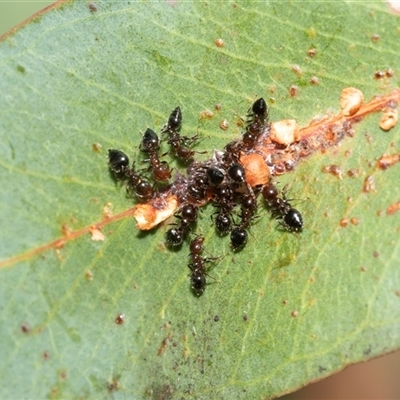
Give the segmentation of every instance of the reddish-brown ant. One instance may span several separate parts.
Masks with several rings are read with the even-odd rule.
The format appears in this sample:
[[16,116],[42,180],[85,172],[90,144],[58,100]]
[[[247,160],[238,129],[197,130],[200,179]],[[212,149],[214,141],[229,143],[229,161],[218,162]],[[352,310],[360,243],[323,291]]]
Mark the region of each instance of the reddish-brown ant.
[[190,138],[185,136],[181,136],[179,131],[180,131],[182,119],[182,112],[179,106],[172,111],[166,124],[162,129],[162,133],[169,133],[168,143],[172,148],[176,156],[183,161],[187,162],[193,158],[195,151],[191,150],[187,145],[195,142],[198,138],[197,134]]
[[204,249],[204,236],[198,235],[191,241],[190,246],[190,252],[189,256],[191,261],[188,266],[191,271],[191,275],[190,277],[192,289],[198,297],[204,292],[207,283],[206,280],[206,276],[210,276],[206,272],[206,263],[214,261],[219,258],[215,257],[211,257],[207,258],[202,256]]
[[159,148],[159,139],[157,134],[149,128],[144,133],[141,145],[141,150],[149,154],[149,159],[143,161],[150,163],[150,168],[153,174],[154,179],[158,181],[164,182],[168,181],[171,177],[171,171],[166,161],[160,161],[158,152]]

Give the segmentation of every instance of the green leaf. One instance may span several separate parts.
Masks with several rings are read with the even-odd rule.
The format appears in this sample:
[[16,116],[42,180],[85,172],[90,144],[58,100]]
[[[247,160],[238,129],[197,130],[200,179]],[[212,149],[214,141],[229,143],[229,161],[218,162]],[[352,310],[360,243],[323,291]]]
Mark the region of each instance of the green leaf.
[[[173,108],[180,104],[184,112],[183,133],[189,136],[198,132],[202,139],[196,148],[210,153],[240,135],[237,122],[258,95],[269,100],[271,120],[295,118],[302,127],[317,115],[339,112],[340,90],[352,86],[362,90],[366,99],[389,93],[398,86],[398,76],[376,80],[375,70],[398,70],[399,39],[398,20],[383,3],[347,2],[143,2],[95,2],[97,11],[90,10],[86,1],[62,3],[2,40],[0,47],[0,96],[1,256],[1,398],[99,398],[115,391],[116,396],[131,398],[269,398],[282,395],[346,366],[400,348],[400,253],[399,214],[386,215],[387,207],[399,201],[398,165],[383,171],[375,167],[378,156],[399,153],[400,127],[384,132],[378,128],[380,114],[372,114],[355,126],[355,137],[344,139],[340,145],[306,159],[294,171],[279,178],[280,184],[290,183],[290,193],[305,218],[305,230],[300,234],[283,233],[262,207],[245,250],[232,254],[228,238],[217,237],[210,219],[213,207],[205,207],[196,229],[206,236],[206,249],[214,256],[224,256],[214,264],[205,294],[197,299],[190,290],[187,246],[176,252],[164,248],[165,225],[146,234],[138,231],[132,218],[123,218],[103,225],[104,241],[93,241],[88,233],[64,238],[66,243],[56,242],[68,229],[77,232],[103,220],[103,208],[110,202],[115,216],[134,205],[108,171],[106,149],[118,147],[140,162],[138,143],[147,126],[159,131]],[[324,166],[338,164],[343,172],[343,179],[321,172]],[[366,193],[362,191],[365,177],[373,176],[377,192]],[[339,226],[342,218],[357,218],[358,225]],[[212,119],[199,118],[204,110],[213,110]],[[299,87],[296,97],[288,95],[291,84]],[[230,123],[227,132],[218,127],[224,118]],[[348,177],[348,169],[359,169],[359,176]],[[300,65],[302,76],[294,74],[292,65]],[[124,324],[118,325],[114,319],[124,313]],[[316,49],[315,57],[307,56],[308,49]],[[313,76],[318,77],[319,85],[310,84]],[[101,144],[100,151],[93,151],[93,144]],[[214,42],[221,37],[222,48]],[[381,40],[370,39],[376,33]]]

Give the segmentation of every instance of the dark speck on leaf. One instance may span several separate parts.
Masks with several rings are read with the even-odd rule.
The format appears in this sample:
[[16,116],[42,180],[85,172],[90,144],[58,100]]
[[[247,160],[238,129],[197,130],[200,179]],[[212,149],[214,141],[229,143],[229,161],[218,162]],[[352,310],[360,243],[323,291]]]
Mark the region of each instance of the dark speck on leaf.
[[122,325],[123,324],[125,319],[125,315],[123,314],[118,314],[116,318],[115,319],[115,323],[119,325]]
[[120,388],[120,384],[116,379],[112,379],[114,380],[108,384],[107,387],[110,392],[118,391]]
[[94,12],[98,11],[97,5],[94,3],[92,2],[88,4],[88,5],[90,12]]
[[219,317],[217,314],[214,318],[214,321],[217,322],[219,321]]

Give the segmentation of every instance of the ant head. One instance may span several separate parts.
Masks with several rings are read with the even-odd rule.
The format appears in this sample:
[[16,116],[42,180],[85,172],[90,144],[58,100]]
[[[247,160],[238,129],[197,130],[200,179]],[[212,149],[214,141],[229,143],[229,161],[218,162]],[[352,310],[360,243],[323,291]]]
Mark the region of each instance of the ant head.
[[159,140],[158,136],[154,131],[149,128],[145,131],[145,132],[143,136],[141,146],[141,150],[147,152],[152,152],[156,151],[159,147]]
[[128,169],[129,165],[129,159],[127,155],[123,152],[119,150],[113,149],[109,149],[108,152],[109,165],[111,170],[116,174],[122,174]]

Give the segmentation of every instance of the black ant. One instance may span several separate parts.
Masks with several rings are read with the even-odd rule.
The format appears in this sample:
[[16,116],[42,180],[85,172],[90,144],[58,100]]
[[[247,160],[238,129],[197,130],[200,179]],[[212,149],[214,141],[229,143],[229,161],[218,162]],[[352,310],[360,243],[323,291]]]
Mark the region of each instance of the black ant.
[[203,167],[197,163],[193,163],[189,168],[190,171],[189,176],[186,196],[189,201],[196,203],[200,203],[207,199],[208,193],[210,186],[208,178]]
[[208,169],[207,167],[206,173],[210,184],[214,186],[217,186],[223,182],[224,178],[224,174],[219,168],[213,167],[209,167]]
[[154,191],[152,185],[148,181],[137,174],[134,168],[134,164],[131,169],[129,166],[129,159],[127,155],[123,152],[119,150],[113,149],[108,149],[108,155],[110,168],[114,173],[117,179],[122,179],[126,178],[128,182],[126,187],[128,192],[132,191],[140,201],[145,202],[149,201],[150,199],[154,197]]
[[240,213],[241,220],[239,224],[232,229],[230,236],[231,242],[231,246],[234,251],[237,251],[241,249],[246,245],[248,236],[247,230],[257,210],[257,199],[255,194],[251,190],[251,192],[244,194],[241,199],[241,215]]
[[181,160],[186,162],[193,158],[195,151],[190,149],[187,145],[194,142],[198,139],[198,136],[196,135],[190,138],[185,136],[181,136],[179,131],[180,131],[182,119],[182,112],[179,106],[172,111],[166,124],[162,129],[162,133],[168,133],[169,135],[168,143],[172,148],[176,156]]
[[178,227],[170,228],[166,233],[166,241],[167,245],[171,247],[175,247],[181,245],[187,234],[190,229],[191,224],[197,221],[197,217],[198,207],[189,203],[182,206],[180,210],[180,215],[178,214],[175,216],[181,220],[177,226]]
[[206,276],[210,276],[206,272],[206,263],[213,261],[217,259],[217,257],[206,258],[201,255],[204,250],[204,236],[198,235],[191,241],[190,246],[190,252],[189,256],[191,261],[188,265],[189,269],[191,270],[191,274],[190,278],[191,282],[191,287],[197,296],[200,296],[204,291],[207,283],[206,280]]
[[264,130],[266,126],[268,119],[268,110],[266,102],[263,98],[260,98],[254,102],[251,108],[248,112],[248,118],[246,128],[242,138],[242,142],[244,149],[248,150],[254,147],[260,135]]
[[231,213],[236,204],[234,200],[234,192],[229,184],[221,184],[214,189],[213,196],[213,200],[219,208],[219,212],[217,212],[217,217],[213,218],[217,231],[221,235],[225,235],[230,231],[232,222],[231,217]]
[[279,197],[279,191],[271,182],[262,188],[262,194],[267,203],[267,205],[271,208],[273,216],[277,217],[277,219],[282,219],[281,225],[287,230],[291,232],[297,232],[301,231],[304,225],[302,216],[300,212],[296,209],[291,206],[290,200],[286,198],[286,186],[282,191],[282,197]]
[[224,147],[224,151],[222,157],[224,167],[227,169],[233,164],[235,163],[239,163],[240,158],[241,154],[241,150],[242,146],[240,141],[233,141],[229,143]]
[[168,181],[171,177],[171,171],[166,161],[160,161],[158,151],[160,146],[159,141],[158,135],[152,130],[149,127],[145,132],[140,146],[143,151],[148,153],[150,158],[144,161],[150,163],[150,168],[153,174],[155,180],[164,182]]
[[126,174],[126,173],[129,169],[129,159],[127,155],[123,152],[119,150],[113,149],[109,149],[108,152],[109,165],[111,170],[112,170],[118,179],[122,179]]

